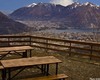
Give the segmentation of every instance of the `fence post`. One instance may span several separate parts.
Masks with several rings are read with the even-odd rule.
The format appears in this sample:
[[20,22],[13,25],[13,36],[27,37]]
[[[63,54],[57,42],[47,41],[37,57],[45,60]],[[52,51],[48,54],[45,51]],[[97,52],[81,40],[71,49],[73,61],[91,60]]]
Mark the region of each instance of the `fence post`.
[[71,41],[70,43],[70,47],[69,52],[69,56],[71,56]]
[[31,43],[32,39],[31,40],[32,36],[29,36],[29,44],[31,47]]
[[[32,46],[31,42],[32,44],[31,40],[32,42],[32,36],[29,36],[29,45]],[[32,50],[30,50],[30,51],[29,54],[30,52],[30,57],[32,57]]]
[[48,46],[48,40],[46,40],[46,52],[48,52],[48,48],[49,44]]
[[90,61],[92,58],[93,47],[94,46],[90,45],[91,48],[90,53]]
[[7,46],[10,46],[10,38],[8,36],[8,41]]

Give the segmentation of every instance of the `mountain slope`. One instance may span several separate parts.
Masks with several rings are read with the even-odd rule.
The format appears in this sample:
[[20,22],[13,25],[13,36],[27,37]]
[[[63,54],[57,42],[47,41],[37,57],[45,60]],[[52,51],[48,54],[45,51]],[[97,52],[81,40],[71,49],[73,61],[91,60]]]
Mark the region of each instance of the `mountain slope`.
[[[95,27],[99,27],[100,25],[100,7],[96,7],[98,6],[91,4],[93,3],[86,3],[82,5],[81,3],[80,5],[78,4],[79,5],[75,8],[76,7],[72,8],[74,7],[71,8],[73,9],[68,12],[68,16],[71,20],[74,26],[75,25],[76,25],[80,27],[83,26],[83,27],[87,27],[91,28],[92,27],[91,24],[95,25]],[[75,5],[75,6],[77,5],[73,4],[69,6]]]
[[10,15],[11,18],[21,20],[36,20],[47,21],[45,20],[54,21],[58,21],[62,22],[62,24],[66,27],[82,28],[84,28],[99,27],[100,25],[100,6],[97,6],[93,4],[88,2],[83,4],[77,3],[76,2],[72,4],[65,7],[66,6],[52,4],[48,3],[42,3],[34,4],[24,7],[21,8],[15,11],[11,14]]
[[27,32],[29,30],[28,26],[25,25],[21,23],[17,22],[16,22],[13,20],[9,18],[1,12],[0,13],[0,34],[14,34],[18,33]]

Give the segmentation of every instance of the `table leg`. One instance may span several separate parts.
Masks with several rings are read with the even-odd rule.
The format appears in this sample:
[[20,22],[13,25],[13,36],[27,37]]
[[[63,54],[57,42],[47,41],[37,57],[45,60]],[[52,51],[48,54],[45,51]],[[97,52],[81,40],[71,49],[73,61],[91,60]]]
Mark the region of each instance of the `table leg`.
[[46,73],[47,77],[49,74],[49,64],[47,64]]
[[58,63],[56,63],[56,76],[58,73]]
[[43,69],[44,71],[44,65],[41,65],[41,72],[44,73]]
[[30,50],[30,57],[32,57],[32,50]]
[[2,80],[6,80],[6,69],[2,69]]
[[45,64],[47,65],[41,65],[41,70],[44,75],[48,76],[49,74],[49,64]]
[[8,69],[8,80],[11,80],[11,69]]
[[26,58],[27,58],[27,51],[25,51],[24,53],[23,51],[23,56],[21,57]]
[[46,65],[41,65],[41,70],[44,75],[46,71]]

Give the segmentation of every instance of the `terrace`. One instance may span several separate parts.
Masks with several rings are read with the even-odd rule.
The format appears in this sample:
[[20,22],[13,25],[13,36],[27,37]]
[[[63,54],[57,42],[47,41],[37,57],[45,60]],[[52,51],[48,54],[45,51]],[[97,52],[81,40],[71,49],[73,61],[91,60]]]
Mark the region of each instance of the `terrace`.
[[[50,38],[42,37],[32,36],[28,35],[26,36],[0,36],[0,47],[5,47],[22,46],[29,46],[33,47],[32,54],[32,56],[54,56],[60,59],[64,63],[61,63],[59,68],[60,68],[59,74],[60,73],[64,73],[69,76],[68,80],[89,80],[91,78],[100,78],[100,52],[99,54],[100,50],[100,43],[92,42],[85,42],[66,40]],[[27,78],[25,77],[29,77],[28,76],[24,76],[28,73],[24,73],[26,71],[22,72],[25,74],[23,75],[22,75],[15,78],[17,80],[18,80],[22,77]],[[49,71],[52,73],[54,73],[54,70],[52,69]],[[34,74],[34,69],[32,73],[31,71],[29,76],[31,76],[32,76],[31,73]],[[13,56],[15,57],[10,56],[10,58],[14,58],[19,56]],[[53,65],[52,67],[54,67]],[[38,73],[38,70],[37,71]]]

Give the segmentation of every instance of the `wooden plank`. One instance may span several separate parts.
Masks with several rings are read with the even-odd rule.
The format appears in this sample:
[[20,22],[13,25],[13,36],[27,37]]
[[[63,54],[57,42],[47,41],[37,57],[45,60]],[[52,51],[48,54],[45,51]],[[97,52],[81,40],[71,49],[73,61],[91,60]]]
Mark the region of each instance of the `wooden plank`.
[[29,42],[29,40],[14,40],[6,41],[2,40],[4,41],[0,41],[0,43],[6,43],[17,42]]
[[21,36],[17,35],[4,35],[2,36],[1,34],[0,38],[29,38],[31,36],[29,35],[19,35]]
[[0,52],[3,52],[14,51],[27,50],[33,49],[33,47],[29,46],[19,46],[15,47],[2,47],[0,48]]
[[0,66],[0,70],[4,69],[4,68],[1,64]]
[[31,66],[45,64],[50,64],[57,63],[61,63],[62,61],[52,56],[47,56],[45,57],[37,57],[25,58],[17,59],[5,60],[1,60],[2,65],[6,68],[18,67],[27,66]]
[[65,79],[69,77],[65,74],[58,74],[56,75],[52,75],[40,77],[33,78],[21,79],[22,80],[54,80]]
[[[53,46],[56,47],[64,47],[69,48],[78,49],[90,51],[92,49],[83,48],[72,46],[62,45],[50,43],[43,42],[39,42],[35,41],[34,43],[42,44],[47,45]],[[35,46],[37,45],[33,45],[31,46]],[[99,51],[100,51],[100,50],[99,49]]]
[[[26,51],[24,50],[19,50],[21,51],[11,52],[10,53],[10,54],[17,53],[22,53]],[[0,54],[1,56],[9,53],[7,52],[0,52]]]
[[0,56],[1,56],[9,53],[7,52],[0,52]]
[[55,38],[51,38],[43,37],[31,36],[31,38],[36,39],[40,39],[49,40],[62,42],[71,43],[80,44],[89,45],[100,46],[100,43],[94,42],[88,42],[84,41],[72,40],[59,39]]
[[33,47],[46,49],[51,50],[64,52],[68,52],[66,48],[66,50],[62,50],[53,48],[44,47],[35,45],[33,45]]
[[0,38],[8,38],[6,39],[11,38],[27,38],[40,39],[49,40],[56,41],[69,43],[82,44],[89,45],[100,46],[100,43],[94,42],[89,42],[81,41],[69,40],[58,39],[52,38],[42,37],[32,36],[28,35],[24,36],[25,35],[21,36],[17,36],[13,35],[15,36],[8,35],[6,36],[0,36]]

